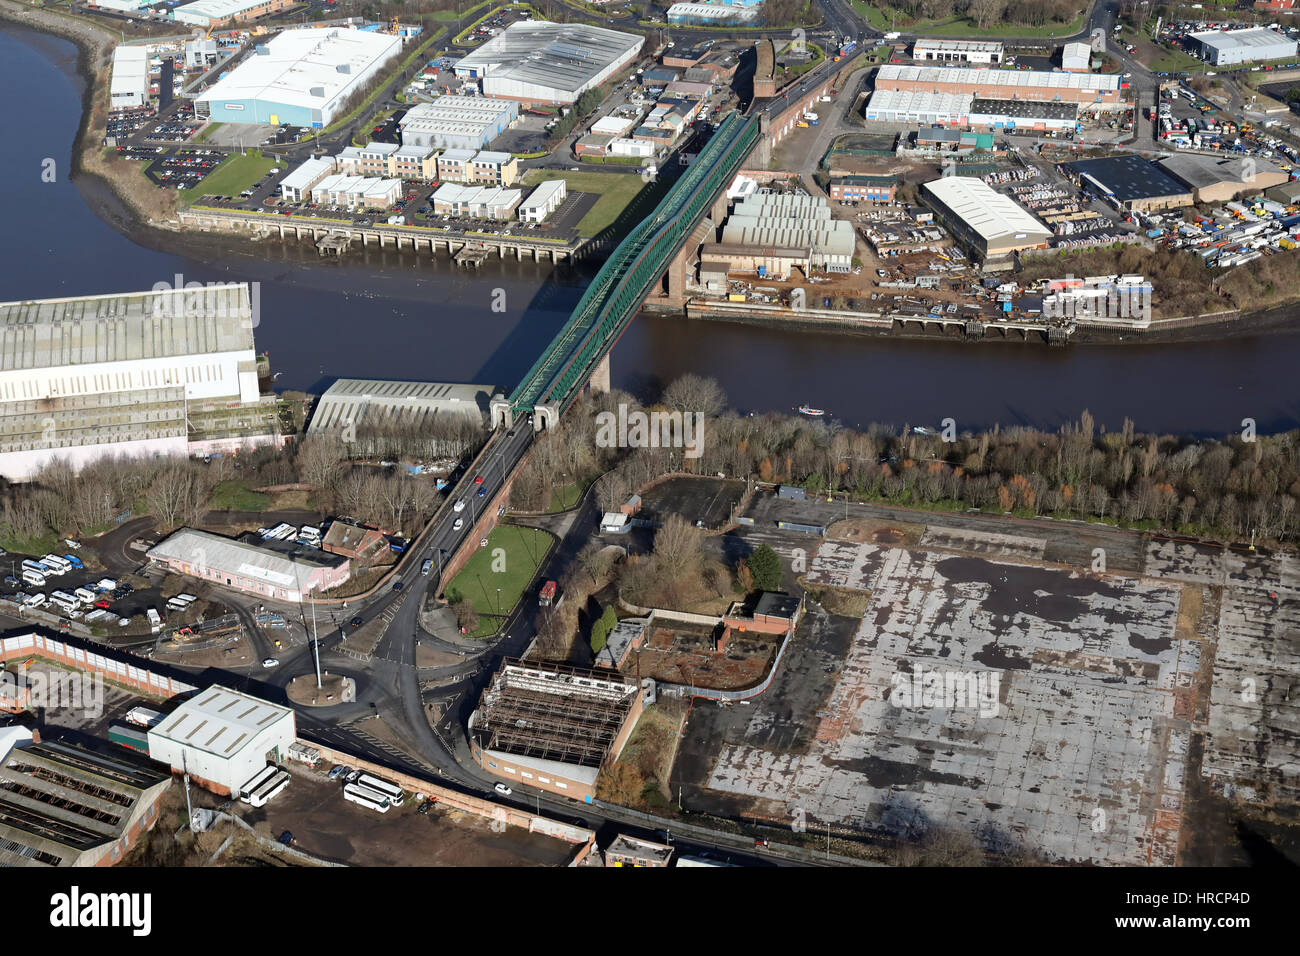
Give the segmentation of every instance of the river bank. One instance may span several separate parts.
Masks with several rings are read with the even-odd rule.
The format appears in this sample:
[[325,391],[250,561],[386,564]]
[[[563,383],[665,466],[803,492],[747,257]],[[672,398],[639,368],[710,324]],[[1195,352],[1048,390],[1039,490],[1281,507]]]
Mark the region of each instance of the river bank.
[[[764,312],[688,306],[684,317],[695,322],[715,322],[795,331],[812,329],[863,338],[961,342],[972,346],[1049,344],[1040,329],[991,329],[978,336],[969,335],[957,326],[918,328],[925,316],[893,316],[871,317],[868,325],[857,312],[818,310],[818,315],[802,315],[791,310]],[[1143,329],[1111,329],[1080,326],[1072,333],[1067,344],[1102,346],[1169,343],[1182,344],[1219,341],[1235,333],[1262,335],[1294,332],[1299,304],[1292,303],[1248,313],[1237,310],[1203,316],[1192,316],[1156,321],[1166,326]],[[682,314],[676,307],[647,305],[645,312],[659,317]]]

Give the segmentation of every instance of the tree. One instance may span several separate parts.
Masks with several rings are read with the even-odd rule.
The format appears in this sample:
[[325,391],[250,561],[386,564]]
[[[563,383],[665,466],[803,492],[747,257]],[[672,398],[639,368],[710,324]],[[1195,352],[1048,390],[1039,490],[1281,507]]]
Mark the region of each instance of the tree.
[[452,609],[456,616],[458,626],[468,633],[472,633],[478,628],[480,621],[478,613],[471,602],[466,599],[461,599],[452,605]]
[[672,410],[687,413],[700,413],[705,418],[714,418],[726,408],[727,402],[726,395],[719,383],[714,379],[693,374],[687,374],[670,383],[663,393],[662,402]]
[[1005,0],[969,0],[968,15],[980,29],[986,29],[1000,18],[1006,6]]
[[616,613],[612,606],[607,606],[599,619],[593,624],[590,637],[590,644],[593,654],[599,654],[606,644],[608,636],[617,625],[618,621]]
[[342,442],[332,434],[307,437],[299,446],[297,456],[298,469],[302,480],[320,490],[332,492],[342,476],[344,464],[347,454]]
[[748,557],[747,565],[753,576],[755,587],[760,590],[769,591],[781,590],[783,571],[780,559],[776,551],[767,544],[762,544]]

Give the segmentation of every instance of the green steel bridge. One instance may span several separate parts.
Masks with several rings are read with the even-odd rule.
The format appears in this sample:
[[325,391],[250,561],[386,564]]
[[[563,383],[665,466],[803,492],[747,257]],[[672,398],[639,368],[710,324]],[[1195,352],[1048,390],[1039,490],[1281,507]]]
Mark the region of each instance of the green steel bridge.
[[758,118],[733,112],[720,125],[703,151],[672,187],[653,213],[623,240],[601,268],[566,323],[509,397],[510,412],[516,417],[547,405],[558,415],[565,411],[630,323],[683,244],[721,192],[731,182],[760,137]]

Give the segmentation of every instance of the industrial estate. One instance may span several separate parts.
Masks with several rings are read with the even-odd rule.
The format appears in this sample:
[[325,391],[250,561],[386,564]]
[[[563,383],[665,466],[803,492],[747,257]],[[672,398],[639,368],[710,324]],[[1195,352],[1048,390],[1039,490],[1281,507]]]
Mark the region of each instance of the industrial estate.
[[266,319],[258,283],[245,280],[64,295],[48,288],[0,305],[0,553],[11,565],[0,600],[0,863],[27,866],[201,865],[892,866],[1168,866],[1253,863],[1259,840],[1296,861],[1297,452],[1293,434],[1192,440],[1096,428],[1087,411],[1054,431],[959,432],[950,422],[853,431],[823,408],[730,410],[718,383],[695,373],[636,396],[611,389],[611,351],[641,314],[947,342],[1035,342],[1054,358],[1094,341],[1164,346],[1191,328],[1245,330],[1260,311],[1300,302],[1300,55],[1289,1],[1236,9],[1083,2],[1051,30],[982,23],[975,4],[943,32],[911,8],[817,0],[793,34],[776,3],[502,4],[379,20],[337,16],[332,2],[73,0],[46,11],[111,35],[88,93],[84,163],[154,228],[251,251],[288,247],[345,267],[387,250],[386,268],[417,272],[435,259],[468,283],[505,258],[580,276],[581,300],[511,382],[332,377],[312,393],[282,390],[258,332]]

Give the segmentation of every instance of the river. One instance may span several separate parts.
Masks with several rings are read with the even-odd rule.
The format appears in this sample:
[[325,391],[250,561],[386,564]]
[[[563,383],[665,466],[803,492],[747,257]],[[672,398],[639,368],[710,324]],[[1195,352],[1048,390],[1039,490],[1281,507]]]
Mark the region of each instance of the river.
[[[103,190],[95,181],[68,181],[85,83],[76,72],[76,48],[70,43],[0,23],[0,88],[22,91],[4,101],[6,148],[0,152],[7,226],[0,234],[0,301],[141,290],[176,281],[248,281],[261,283],[256,348],[270,353],[277,389],[320,389],[334,377],[385,377],[514,385],[581,297],[585,277],[569,268],[493,259],[479,273],[457,269],[450,262],[375,251],[322,262],[310,248],[158,234],[130,237],[99,216]],[[643,316],[634,322],[612,353],[612,383],[648,399],[664,382],[689,371],[719,379],[735,408],[747,411],[787,411],[805,402],[824,408],[845,423],[931,424],[953,417],[959,428],[1020,425],[1054,428],[1088,408],[1098,422],[1112,429],[1131,416],[1139,430],[1207,436],[1238,432],[1244,418],[1254,418],[1260,431],[1285,430],[1300,425],[1300,330],[1238,333],[1225,340],[1137,345],[1126,343],[1050,349],[1040,343],[983,343],[875,338]],[[53,160],[54,182],[43,175]]]

